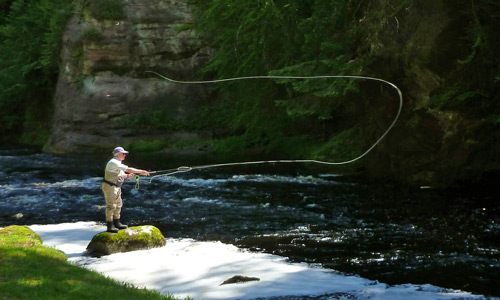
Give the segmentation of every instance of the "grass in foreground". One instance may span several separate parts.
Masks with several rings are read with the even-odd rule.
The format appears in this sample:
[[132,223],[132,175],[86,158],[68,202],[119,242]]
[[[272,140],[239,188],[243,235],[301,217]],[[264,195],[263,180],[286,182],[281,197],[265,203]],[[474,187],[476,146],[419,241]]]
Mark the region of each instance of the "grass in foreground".
[[27,227],[21,226],[10,226],[0,230],[0,299],[12,300],[17,299],[29,300],[34,299],[40,300],[47,299],[53,300],[60,299],[87,299],[154,300],[174,300],[174,297],[162,295],[155,291],[135,288],[130,285],[119,283],[102,275],[69,263],[63,252],[43,246],[41,238]]

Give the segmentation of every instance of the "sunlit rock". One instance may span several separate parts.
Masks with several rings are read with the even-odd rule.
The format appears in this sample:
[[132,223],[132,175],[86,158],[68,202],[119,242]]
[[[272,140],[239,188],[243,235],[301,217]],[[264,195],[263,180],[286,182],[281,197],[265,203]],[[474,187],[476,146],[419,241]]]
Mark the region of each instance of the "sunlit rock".
[[167,241],[158,228],[149,225],[147,226],[141,226],[131,227],[124,230],[121,230],[117,233],[102,232],[94,236],[87,247],[87,253],[93,255],[107,255],[115,253],[142,250],[165,246]]

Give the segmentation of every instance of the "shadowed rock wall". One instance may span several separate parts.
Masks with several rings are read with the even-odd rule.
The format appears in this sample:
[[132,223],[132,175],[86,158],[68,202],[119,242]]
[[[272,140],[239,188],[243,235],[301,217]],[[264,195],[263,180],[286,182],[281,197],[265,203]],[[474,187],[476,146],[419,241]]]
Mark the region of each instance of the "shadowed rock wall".
[[83,7],[81,13],[73,15],[67,24],[63,38],[61,57],[62,64],[57,86],[53,132],[44,150],[56,153],[66,153],[88,151],[94,151],[98,148],[109,148],[137,140],[175,140],[177,136],[196,135],[201,133],[161,131],[133,128],[130,123],[130,118],[141,114],[146,117],[148,113],[153,113],[156,106],[169,107],[169,117],[175,120],[182,120],[197,111],[207,100],[211,92],[204,86],[196,86],[173,84],[144,71],[152,70],[177,79],[190,79],[200,69],[210,56],[210,51],[188,26],[192,23],[192,8],[187,1],[161,0],[123,1],[124,16],[118,20],[97,20]]

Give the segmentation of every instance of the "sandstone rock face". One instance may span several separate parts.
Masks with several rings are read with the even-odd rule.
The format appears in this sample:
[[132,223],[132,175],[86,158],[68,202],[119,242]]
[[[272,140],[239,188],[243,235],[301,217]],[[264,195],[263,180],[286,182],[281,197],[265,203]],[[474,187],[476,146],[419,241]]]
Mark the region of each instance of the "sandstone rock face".
[[94,255],[107,255],[115,253],[149,249],[157,247],[161,247],[166,245],[166,240],[159,230],[159,229],[153,226],[139,226],[135,227],[132,227],[122,230],[115,234],[107,232],[103,232],[95,235],[87,247],[87,253]]
[[169,0],[123,0],[124,17],[119,20],[97,20],[83,8],[81,14],[75,14],[68,22],[63,36],[61,56],[62,61],[55,99],[55,108],[53,133],[44,150],[56,153],[65,153],[91,151],[101,148],[109,149],[118,144],[122,145],[137,140],[168,140],[175,139],[175,135],[167,130],[158,131],[134,128],[130,123],[131,119],[138,116],[146,118],[158,108],[168,108],[168,118],[175,120],[183,120],[198,110],[208,99],[210,92],[206,86],[174,84],[145,71],[153,70],[165,76],[183,80],[191,79],[195,72],[200,69],[210,56],[210,51],[188,26],[192,23],[192,9],[188,0],[181,1]]

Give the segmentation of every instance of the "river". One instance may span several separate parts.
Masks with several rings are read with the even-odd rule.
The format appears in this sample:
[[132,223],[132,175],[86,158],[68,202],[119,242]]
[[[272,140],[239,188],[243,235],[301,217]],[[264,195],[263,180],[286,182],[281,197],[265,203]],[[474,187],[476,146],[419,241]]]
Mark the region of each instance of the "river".
[[[459,188],[442,190],[425,187],[414,189],[402,188],[396,185],[367,183],[333,173],[326,169],[311,169],[298,164],[269,164],[197,170],[168,176],[140,179],[138,187],[132,178],[123,188],[124,207],[122,219],[130,225],[154,224],[168,238],[190,238],[202,241],[220,241],[253,251],[271,253],[286,257],[291,261],[316,264],[348,274],[354,274],[389,284],[429,284],[491,296],[500,296],[500,207],[497,202],[498,188]],[[103,169],[109,157],[94,155],[57,156],[30,149],[0,150],[0,227],[15,224],[51,224],[67,222],[104,220],[103,199],[100,188]],[[147,158],[132,154],[124,162],[132,166],[151,170],[183,165],[157,157]]]

